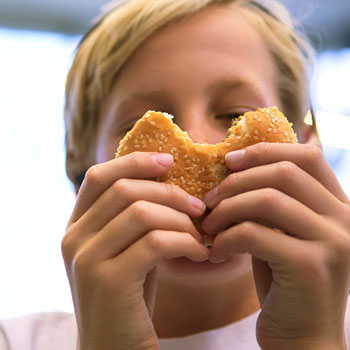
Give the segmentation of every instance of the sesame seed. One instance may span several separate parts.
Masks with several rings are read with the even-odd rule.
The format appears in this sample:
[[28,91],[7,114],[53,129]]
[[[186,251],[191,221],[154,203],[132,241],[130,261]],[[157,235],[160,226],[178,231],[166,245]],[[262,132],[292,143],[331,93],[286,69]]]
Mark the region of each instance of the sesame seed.
[[190,189],[191,191],[195,191],[195,187],[193,185]]
[[197,189],[197,193],[199,193],[203,190],[200,188],[199,188]]
[[188,165],[192,164],[191,163],[191,161],[189,159],[184,162]]
[[125,152],[128,148],[128,146],[125,146],[123,149]]
[[161,152],[162,152],[163,148],[162,150],[162,146],[159,146],[158,151]]
[[140,136],[140,139],[143,139],[144,137],[144,135],[142,133]]
[[230,147],[232,144],[228,142],[226,143],[225,144],[226,147]]
[[284,133],[285,136],[288,136],[288,132],[286,130]]
[[268,128],[267,131],[268,133],[272,132],[272,128]]
[[134,139],[134,143],[133,141],[134,145],[138,144],[138,140],[136,139]]
[[276,126],[272,123],[270,123],[271,128],[274,128]]
[[146,147],[145,143],[144,145],[143,143],[142,148],[145,149]]
[[254,134],[257,135],[259,134],[259,132],[256,128],[256,130],[254,130]]
[[150,121],[150,124],[154,126],[155,125],[157,124],[153,121]]
[[181,144],[180,149],[184,150],[182,149],[185,149],[185,145],[182,145]]
[[254,116],[255,121],[256,120],[258,119],[258,115],[256,113]]
[[172,134],[172,132],[170,131],[166,134],[169,136],[173,135]]
[[151,138],[147,140],[150,145],[153,141]]
[[259,140],[259,137],[258,136],[254,136],[253,137],[255,140]]
[[276,134],[277,132],[277,130],[275,129],[273,129],[273,134]]
[[137,149],[141,147],[140,145],[135,145],[134,148]]
[[168,142],[168,138],[165,138],[164,141],[164,143],[167,143]]
[[145,136],[147,140],[151,138],[150,137],[147,133]]
[[183,157],[183,159],[187,159],[188,157],[188,155],[186,153]]
[[192,161],[195,162],[196,162],[196,158],[192,158]]
[[238,140],[241,139],[241,136],[238,136],[237,138]]

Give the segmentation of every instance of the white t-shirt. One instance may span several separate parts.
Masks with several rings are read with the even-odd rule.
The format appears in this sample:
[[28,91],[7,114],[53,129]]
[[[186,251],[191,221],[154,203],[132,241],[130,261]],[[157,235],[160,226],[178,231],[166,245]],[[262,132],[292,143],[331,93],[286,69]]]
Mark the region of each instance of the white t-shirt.
[[[76,350],[76,344],[77,332],[74,315],[68,313],[57,312],[53,313],[43,313],[30,315],[15,319],[4,320],[0,321],[0,350]],[[181,349],[192,350],[226,350],[230,349],[249,350],[259,350],[255,335],[255,327],[257,318],[259,313],[256,313],[236,323],[220,328],[185,337],[172,339],[160,339],[160,350],[177,350]],[[347,309],[345,327],[346,325],[347,349],[350,350],[350,300]]]

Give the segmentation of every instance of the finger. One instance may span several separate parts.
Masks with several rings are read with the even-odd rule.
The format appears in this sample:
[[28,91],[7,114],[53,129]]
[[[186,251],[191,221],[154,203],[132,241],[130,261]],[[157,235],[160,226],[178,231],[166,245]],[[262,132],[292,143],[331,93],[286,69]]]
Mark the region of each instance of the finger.
[[113,259],[113,265],[116,270],[128,270],[127,274],[124,273],[126,279],[130,282],[143,283],[145,275],[157,265],[162,260],[167,260],[181,257],[185,257],[195,262],[201,262],[209,259],[209,250],[197,241],[187,232],[180,232],[155,230],[150,232],[141,239],[137,241],[121,254]]
[[91,232],[99,230],[117,215],[133,203],[137,201],[145,201],[163,205],[184,213],[192,217],[198,217],[203,214],[205,207],[204,203],[197,198],[190,196],[187,192],[175,185],[162,183],[153,181],[129,179],[120,179],[113,184],[98,198],[78,221],[76,224],[80,227],[85,227]]
[[170,154],[160,153],[135,152],[102,164],[95,165],[88,170],[78,194],[75,206],[69,222],[72,223],[78,220],[96,200],[101,194],[105,191],[116,181],[123,178],[144,179],[148,179],[158,177],[168,172],[173,164],[173,159]]
[[273,279],[272,272],[271,268],[270,268],[268,263],[253,256],[252,259],[252,264],[255,282],[257,294],[260,302],[261,307],[262,306],[264,301],[265,301],[269,291]]
[[237,254],[249,253],[254,257],[268,263],[272,269],[277,266],[281,266],[285,264],[289,265],[291,262],[296,260],[301,252],[306,248],[303,241],[267,227],[253,222],[246,221],[240,224],[233,226],[217,235],[210,252],[209,260],[215,263],[223,261],[228,257]]
[[[138,201],[131,205],[119,215],[112,220],[97,234],[92,237],[88,243],[88,247],[84,248],[90,251],[91,260],[100,260],[110,259],[120,254],[130,246],[149,232],[155,230],[165,230],[182,232],[186,232],[198,241],[203,240],[188,216],[171,208],[156,204],[142,201]],[[83,245],[83,241],[88,241],[90,237],[87,235],[83,235],[79,238],[76,238],[76,249]]]
[[295,199],[319,214],[328,214],[335,213],[338,207],[339,200],[330,193],[321,183],[317,181],[309,174],[300,168],[294,163],[287,161],[282,161],[275,164],[262,165],[238,172],[233,173],[223,180],[218,187],[207,194],[205,198],[208,208],[212,209],[217,206],[219,202],[226,198],[232,197],[242,193],[265,188],[273,188]]
[[262,223],[270,227],[277,228],[297,237],[304,239],[319,239],[324,235],[322,225],[323,219],[313,211],[294,199],[274,189],[267,188],[259,190],[248,192],[223,200],[205,219],[202,224],[202,228],[209,234],[216,234],[226,229],[233,224],[239,223],[245,221],[252,221]]
[[235,172],[261,165],[276,163],[283,161],[288,161],[293,163],[305,171],[318,181],[329,191],[340,200],[345,203],[349,203],[349,200],[343,191],[336,177],[324,157],[321,150],[317,147],[313,145],[302,144],[272,143],[264,143],[262,142],[246,148],[245,152],[240,151],[228,153],[225,158],[227,166]]
[[150,317],[152,318],[153,313],[155,305],[155,301],[157,289],[157,269],[156,267],[152,269],[151,269],[149,273],[147,273],[145,281],[143,287],[144,291],[143,295],[149,314]]

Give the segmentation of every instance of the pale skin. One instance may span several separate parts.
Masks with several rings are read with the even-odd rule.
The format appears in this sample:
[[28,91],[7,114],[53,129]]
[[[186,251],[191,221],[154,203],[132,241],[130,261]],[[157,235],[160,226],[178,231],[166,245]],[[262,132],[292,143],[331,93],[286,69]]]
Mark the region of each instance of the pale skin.
[[[89,169],[81,188],[62,243],[62,248],[72,292],[79,332],[79,349],[158,349],[158,337],[178,337],[227,325],[262,309],[258,322],[257,339],[262,349],[345,349],[343,324],[350,276],[350,203],[317,146],[260,143],[226,160],[233,173],[205,197],[205,203],[196,201],[180,188],[149,180],[167,172],[172,166],[172,156],[146,153],[136,153],[113,160],[118,142],[133,123],[148,109],[167,111],[175,115],[175,122],[190,134],[194,141],[216,143],[224,138],[229,122],[222,116],[240,114],[259,107],[276,105],[282,108],[276,87],[276,67],[261,37],[245,19],[221,7],[200,13],[159,32],[143,44],[124,67],[109,97],[102,106],[97,137],[96,165]],[[201,216],[206,206],[212,210],[202,226],[210,234],[217,234],[210,252],[203,244],[190,218]],[[296,125],[299,138],[306,140],[306,133],[301,125]]]

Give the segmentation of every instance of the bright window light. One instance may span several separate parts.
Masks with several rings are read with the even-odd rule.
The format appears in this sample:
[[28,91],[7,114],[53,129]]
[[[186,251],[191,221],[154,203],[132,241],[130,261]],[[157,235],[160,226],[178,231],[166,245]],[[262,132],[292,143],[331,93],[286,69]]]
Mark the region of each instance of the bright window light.
[[0,135],[0,171],[1,175],[0,190],[0,276],[0,318],[15,316],[32,312],[54,310],[72,310],[70,294],[60,251],[60,242],[65,230],[65,226],[74,203],[74,196],[64,172],[64,142],[63,115],[64,83],[74,48],[79,38],[45,33],[6,30],[0,29],[0,54],[0,116],[1,120]]

